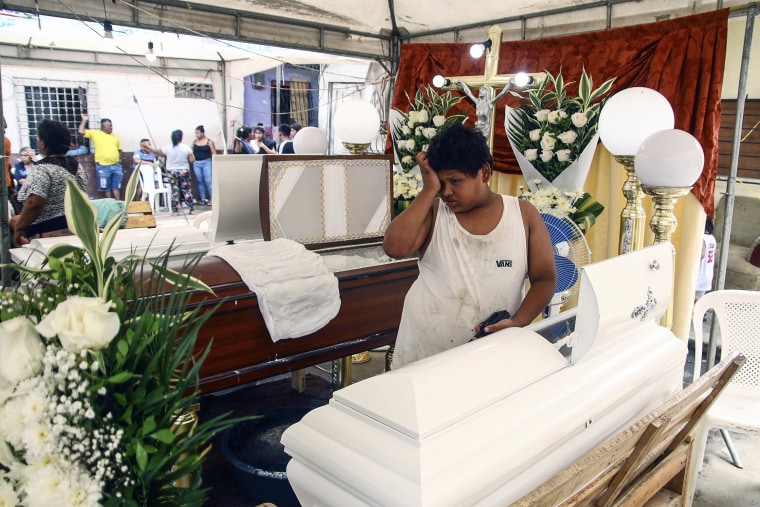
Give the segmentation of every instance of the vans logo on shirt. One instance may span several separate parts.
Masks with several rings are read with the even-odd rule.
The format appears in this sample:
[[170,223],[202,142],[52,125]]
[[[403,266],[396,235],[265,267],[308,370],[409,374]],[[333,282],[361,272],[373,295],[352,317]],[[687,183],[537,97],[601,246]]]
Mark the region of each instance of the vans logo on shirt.
[[497,267],[512,267],[512,260],[497,260],[496,263]]

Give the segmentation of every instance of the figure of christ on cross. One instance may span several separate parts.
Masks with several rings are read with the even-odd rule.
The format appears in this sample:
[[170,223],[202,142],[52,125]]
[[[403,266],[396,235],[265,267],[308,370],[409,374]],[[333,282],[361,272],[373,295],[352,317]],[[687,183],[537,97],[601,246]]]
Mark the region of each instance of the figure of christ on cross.
[[494,88],[488,85],[484,85],[480,87],[478,95],[476,97],[466,82],[460,80],[455,84],[476,104],[476,119],[475,128],[480,131],[487,140],[491,140],[491,127],[495,104],[510,90],[514,80],[510,80],[509,82],[495,97],[491,98]]
[[[441,88],[447,91],[459,91],[465,93],[476,105],[476,122],[475,126],[485,137],[489,146],[493,152],[494,118],[495,105],[513,86],[522,87],[546,78],[546,73],[520,74],[498,74],[498,64],[502,33],[500,26],[494,25],[488,31],[489,44],[484,65],[484,74],[480,76],[470,76],[440,77],[445,84]],[[476,97],[471,88],[479,87],[479,93]],[[498,94],[493,96],[499,90]]]

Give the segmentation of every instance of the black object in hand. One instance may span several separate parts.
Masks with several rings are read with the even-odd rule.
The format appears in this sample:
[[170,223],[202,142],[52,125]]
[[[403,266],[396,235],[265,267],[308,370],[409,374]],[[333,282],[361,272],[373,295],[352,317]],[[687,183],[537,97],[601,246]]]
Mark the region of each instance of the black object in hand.
[[474,336],[477,338],[479,338],[487,335],[491,333],[485,331],[485,327],[496,323],[502,320],[510,318],[510,313],[506,310],[502,310],[493,313],[486,319],[480,323],[480,329]]

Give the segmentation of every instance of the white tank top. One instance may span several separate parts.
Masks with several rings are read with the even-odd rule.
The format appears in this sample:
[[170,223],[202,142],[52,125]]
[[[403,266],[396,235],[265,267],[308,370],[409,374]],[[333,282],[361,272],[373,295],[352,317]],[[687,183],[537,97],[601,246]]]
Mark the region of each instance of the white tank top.
[[430,243],[419,264],[419,276],[406,295],[399,329],[396,341],[392,367],[396,368],[465,343],[474,336],[474,326],[495,311],[505,309],[514,315],[522,301],[524,281],[527,274],[527,250],[524,226],[517,197],[502,195],[504,205],[501,220],[490,233],[483,235],[472,235],[460,225],[454,212],[440,200]]

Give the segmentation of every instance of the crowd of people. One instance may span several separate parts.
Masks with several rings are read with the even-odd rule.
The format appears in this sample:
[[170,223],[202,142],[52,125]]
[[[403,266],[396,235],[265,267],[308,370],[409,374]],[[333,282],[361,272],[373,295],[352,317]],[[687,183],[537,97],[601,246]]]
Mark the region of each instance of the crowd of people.
[[[88,140],[92,149],[98,190],[107,198],[120,200],[124,172],[122,161],[123,146],[110,118],[102,118],[98,129],[88,128],[89,114],[82,113],[77,132],[72,134],[63,122],[45,119],[37,125],[36,136],[38,155],[33,148],[26,146],[19,150],[19,160],[14,164],[10,164],[11,141],[4,135],[5,168],[8,185],[8,199],[14,215],[11,220],[12,246],[21,246],[34,237],[69,234],[64,213],[63,201],[67,179],[75,179],[79,187],[86,191],[88,174],[75,157],[90,152],[90,147],[80,140]],[[171,189],[171,215],[178,215],[181,207],[187,207],[189,215],[195,213],[195,203],[212,207],[212,155],[219,153],[213,140],[208,138],[203,125],[197,125],[192,145],[184,145],[182,129],[171,132],[171,143],[155,148],[149,138],[143,138],[133,156],[133,167],[149,165],[153,170],[153,181],[141,181],[141,185],[166,183]],[[267,138],[264,126],[260,124],[253,128],[244,125],[237,130],[231,153],[269,154],[293,153],[292,138],[301,127],[295,123],[280,126],[277,132],[279,143]],[[196,178],[199,201],[194,198],[191,182],[191,174]],[[3,117],[4,134],[8,127]]]

